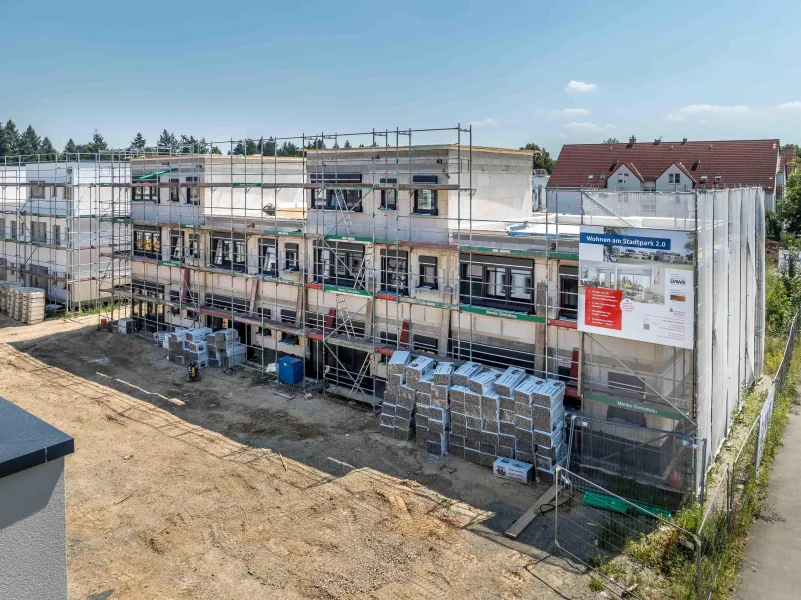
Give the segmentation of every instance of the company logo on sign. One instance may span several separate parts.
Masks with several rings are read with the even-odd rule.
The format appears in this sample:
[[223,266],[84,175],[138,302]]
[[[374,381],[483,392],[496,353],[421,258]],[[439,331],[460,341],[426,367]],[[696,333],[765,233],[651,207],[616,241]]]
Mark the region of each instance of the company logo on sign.
[[671,285],[686,285],[687,281],[683,278],[674,278],[672,277],[670,281]]

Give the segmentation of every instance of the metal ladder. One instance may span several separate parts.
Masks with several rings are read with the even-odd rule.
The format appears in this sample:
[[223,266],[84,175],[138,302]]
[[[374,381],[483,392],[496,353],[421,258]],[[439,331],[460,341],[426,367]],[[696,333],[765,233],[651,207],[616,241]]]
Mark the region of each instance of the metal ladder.
[[348,310],[345,298],[343,294],[337,294],[336,297],[337,307],[337,311],[343,320],[340,326],[336,327],[332,333],[336,332],[340,327],[343,328],[349,339],[356,336],[351,320],[351,316]]
[[338,212],[344,213],[342,220],[344,223],[348,233],[350,235],[353,225],[349,210],[346,203],[343,192],[340,190],[335,190],[334,193],[335,205]]
[[366,281],[366,277],[367,269],[373,258],[373,249],[372,245],[367,245],[365,250],[360,267],[354,282],[354,288],[359,289],[360,287],[367,290]]

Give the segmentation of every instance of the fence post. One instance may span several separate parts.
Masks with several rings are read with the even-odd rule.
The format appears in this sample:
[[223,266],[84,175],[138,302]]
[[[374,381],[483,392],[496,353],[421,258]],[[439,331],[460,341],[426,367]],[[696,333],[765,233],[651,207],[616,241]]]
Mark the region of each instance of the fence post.
[[703,600],[702,596],[703,592],[702,585],[702,541],[700,536],[695,536],[696,546],[697,550],[696,555],[696,578],[697,600]]
[[555,546],[559,547],[558,546],[558,523],[559,491],[560,471],[561,467],[557,465],[555,469],[555,483],[556,491],[555,489],[554,510],[554,536]]

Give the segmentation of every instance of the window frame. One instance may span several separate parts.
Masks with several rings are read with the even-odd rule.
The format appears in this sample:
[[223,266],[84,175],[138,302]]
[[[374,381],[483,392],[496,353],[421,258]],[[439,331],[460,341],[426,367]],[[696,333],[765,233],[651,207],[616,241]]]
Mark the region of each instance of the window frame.
[[[326,189],[311,189],[309,207],[313,210],[344,210],[348,212],[363,212],[363,189],[340,189],[355,183],[363,183],[363,173],[309,173],[310,183],[319,183]],[[343,194],[344,207],[338,207],[337,193]],[[325,197],[321,198],[323,191],[325,192]]]
[[[258,271],[260,275],[274,277],[278,277],[278,242],[276,238],[262,237],[258,237]],[[271,261],[273,267],[268,267]]]
[[[491,256],[467,253],[460,253],[460,303],[470,306],[477,306],[493,308],[532,315],[536,315],[535,288],[535,264],[533,260],[500,256]],[[514,290],[520,287],[514,284],[514,274],[529,278],[529,283],[525,299],[514,295]],[[498,282],[498,273],[504,277]],[[495,278],[490,277],[494,272]]]
[[149,186],[138,186],[134,187],[132,201],[139,202],[158,202],[158,187],[151,185]]
[[[418,216],[422,215],[433,216],[438,216],[438,195],[436,189],[427,189],[423,187],[414,190],[414,195],[413,215]],[[412,175],[412,184],[423,183],[438,185],[438,175]],[[431,200],[432,208],[420,208],[420,200],[421,192],[429,192],[431,195]]]
[[[161,230],[157,227],[152,227],[142,226],[134,228],[133,233],[133,255],[139,257],[158,260],[161,259]],[[141,248],[137,248],[139,239],[142,240]]]
[[[209,260],[209,264],[216,268],[228,270],[236,272],[246,272],[247,266],[246,237],[242,234],[224,234],[221,232],[212,232],[211,237],[211,246]],[[218,254],[220,257],[218,261]]]
[[[357,275],[365,256],[365,245],[346,242],[339,242],[332,245],[327,242],[323,244],[315,243],[315,282],[349,288],[355,288]],[[330,254],[326,259],[325,253]],[[366,283],[365,277],[362,284]],[[349,270],[351,277],[347,274]]]
[[[418,277],[418,289],[437,290],[438,288],[438,256],[421,255],[418,259],[419,274]],[[424,272],[429,269],[433,272],[430,276]]]
[[[298,243],[290,242],[284,242],[284,270],[289,271],[294,271],[296,272],[300,270],[300,252]],[[294,254],[294,258],[290,257]]]
[[[195,206],[199,205],[199,187],[195,186],[191,187],[187,186],[186,189],[186,204]],[[189,183],[199,184],[199,176],[186,176],[186,182]]]
[[[578,321],[579,272],[577,266],[560,265],[558,274],[559,278],[559,318],[565,320],[574,321]],[[566,290],[565,282],[569,282],[570,289]]]
[[184,258],[183,245],[183,232],[179,229],[174,229],[169,231],[170,239],[170,261],[180,261]]
[[170,178],[168,183],[171,184],[169,188],[169,202],[176,202],[180,203],[180,178]]
[[[387,211],[398,211],[398,190],[396,189],[387,190],[382,188],[380,196],[380,202],[379,209]],[[393,184],[397,184],[397,178],[381,178],[378,183],[386,185]],[[388,202],[388,198],[392,197],[392,200]]]
[[387,293],[393,293],[402,296],[409,296],[409,252],[392,249],[383,249],[380,251],[381,267],[381,291]]

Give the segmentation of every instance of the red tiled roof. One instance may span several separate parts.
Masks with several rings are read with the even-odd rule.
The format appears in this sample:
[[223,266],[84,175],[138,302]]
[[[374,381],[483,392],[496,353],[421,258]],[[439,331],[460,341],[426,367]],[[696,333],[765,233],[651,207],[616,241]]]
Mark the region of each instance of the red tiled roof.
[[[588,144],[564,145],[548,181],[548,187],[605,187],[606,181],[598,180],[601,174],[607,174],[607,179],[623,163],[629,167],[633,165],[645,181],[655,181],[671,164],[676,163],[689,176],[698,182],[701,174],[707,174],[709,184],[714,185],[716,175],[721,174],[720,186],[759,186],[769,193],[774,190],[779,154],[779,139],[762,140],[702,141],[646,143]],[[594,176],[592,180],[587,179],[591,172]]]
[[783,149],[780,151],[779,164],[779,171],[784,171],[787,165],[796,159],[797,155],[796,150],[792,148],[788,149]]

